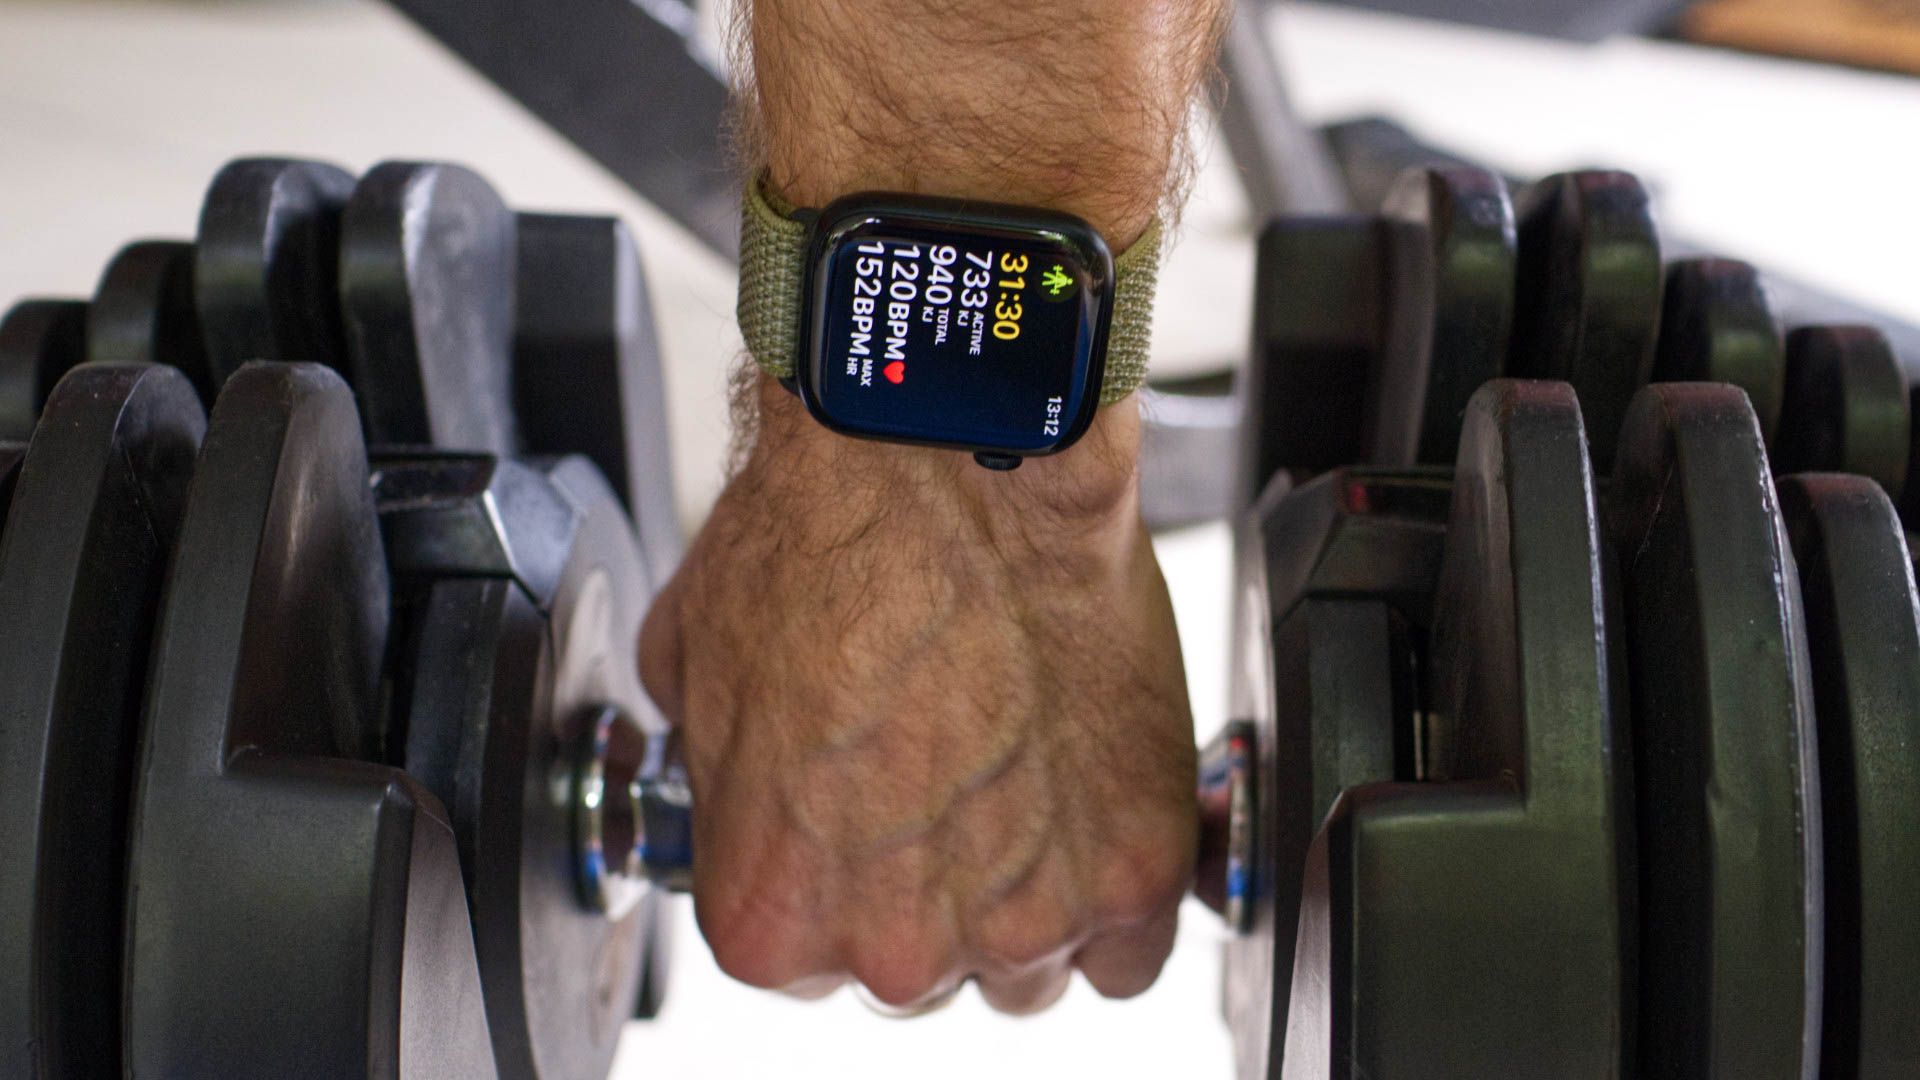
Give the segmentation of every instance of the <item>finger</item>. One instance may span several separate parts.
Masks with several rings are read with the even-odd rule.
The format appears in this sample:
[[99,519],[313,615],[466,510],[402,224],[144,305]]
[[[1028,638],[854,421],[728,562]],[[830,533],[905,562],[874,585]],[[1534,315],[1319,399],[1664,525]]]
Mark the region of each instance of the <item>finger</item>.
[[843,978],[846,969],[840,943],[831,875],[824,875],[810,844],[783,825],[779,808],[771,803],[768,785],[749,783],[729,784],[724,776],[715,778],[715,789],[695,792],[702,810],[694,816],[694,897],[696,918],[719,967],[730,976],[753,987],[804,994],[817,993],[823,980]]
[[984,1000],[996,1011],[1013,1016],[1029,1016],[1043,1012],[1056,1004],[1069,986],[1073,968],[1066,957],[1016,975],[980,973],[975,977]]
[[695,915],[719,968],[731,977],[750,986],[806,997],[829,992],[843,980],[845,967],[831,934],[821,932],[824,920],[811,915],[814,907],[805,882],[786,872],[768,870],[735,887],[695,889]]
[[1074,961],[1093,987],[1104,997],[1116,999],[1131,998],[1145,992],[1157,978],[1172,950],[1178,923],[1178,905],[1173,903],[1146,922],[1097,934],[1082,947]]
[[812,1002],[825,999],[847,984],[849,980],[844,975],[823,975],[806,978],[779,988],[779,993],[803,1002]]
[[920,1018],[943,1010],[956,1000],[964,986],[963,981],[927,997],[914,1004],[903,1007],[893,1006],[879,1000],[861,984],[855,983],[857,999],[870,1010],[887,1019],[908,1020]]
[[958,989],[965,977],[957,929],[938,881],[938,868],[932,854],[923,846],[907,845],[885,855],[867,868],[858,904],[847,911],[852,974],[881,1005],[910,1013]]
[[976,917],[969,929],[973,970],[996,977],[1017,977],[1070,960],[1084,936],[1082,917],[1060,898],[1074,895],[1076,884],[1064,859],[1044,856],[1023,882],[986,912]]
[[967,977],[949,973],[928,982],[901,982],[897,984],[882,984],[878,991],[863,978],[856,980],[861,1001],[882,1017],[895,1020],[913,1020],[945,1009],[959,993]]
[[685,591],[684,574],[676,574],[656,597],[642,626],[639,644],[638,668],[642,682],[648,694],[669,722],[679,725],[684,717],[684,649],[682,632],[681,603]]

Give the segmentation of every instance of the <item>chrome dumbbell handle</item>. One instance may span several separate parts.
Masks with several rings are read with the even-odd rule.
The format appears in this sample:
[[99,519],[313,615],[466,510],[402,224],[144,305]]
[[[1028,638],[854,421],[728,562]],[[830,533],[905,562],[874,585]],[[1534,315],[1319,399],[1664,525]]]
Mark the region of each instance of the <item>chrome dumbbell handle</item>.
[[644,876],[655,885],[680,893],[690,892],[693,860],[692,839],[692,794],[683,765],[669,752],[674,736],[655,736],[649,741],[648,764],[634,782],[641,826],[636,845]]
[[[583,903],[619,918],[652,887],[687,893],[692,871],[692,796],[672,733],[648,734],[613,708],[603,708],[588,726],[574,776],[573,791],[578,878]],[[1256,795],[1254,787],[1255,732],[1252,723],[1230,722],[1202,751],[1198,781],[1201,834],[1197,895],[1221,911],[1232,931],[1243,934],[1248,928],[1255,849]]]
[[1256,812],[1254,777],[1256,742],[1253,724],[1243,721],[1230,722],[1201,752],[1198,794],[1201,828],[1199,869],[1195,889],[1197,895],[1221,912],[1233,933],[1246,933],[1250,929],[1252,873],[1254,864]]
[[581,904],[614,920],[622,919],[655,887],[685,893],[690,887],[692,861],[691,794],[670,733],[650,733],[616,707],[604,706],[593,710],[583,728],[567,794],[572,810],[576,878]]

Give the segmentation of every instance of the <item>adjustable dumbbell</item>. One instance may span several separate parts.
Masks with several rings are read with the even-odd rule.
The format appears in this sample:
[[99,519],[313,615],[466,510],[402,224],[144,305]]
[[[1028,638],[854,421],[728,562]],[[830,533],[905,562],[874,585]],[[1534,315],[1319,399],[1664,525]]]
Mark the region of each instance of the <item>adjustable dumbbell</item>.
[[[34,546],[36,589],[7,591],[49,629],[16,637],[19,691],[103,702],[86,724],[7,726],[9,796],[49,801],[17,807],[23,888],[0,896],[35,933],[4,959],[0,1015],[16,1026],[22,1073],[77,1064],[237,1075],[272,1072],[293,1052],[330,1073],[604,1076],[623,1018],[656,1009],[665,978],[661,891],[642,888],[624,863],[585,875],[622,829],[617,802],[587,799],[655,722],[631,672],[632,641],[647,597],[678,556],[657,364],[632,240],[613,219],[531,215],[519,257],[461,250],[457,242],[475,214],[499,224],[501,211],[476,176],[447,166],[382,166],[363,184],[321,163],[251,160],[229,166],[210,187],[197,243],[141,242],[116,255],[91,303],[23,304],[0,331],[0,376],[24,438],[46,406],[31,477],[19,535],[65,530]],[[445,374],[463,341],[469,363],[499,375],[482,398],[455,402],[467,426],[537,413],[535,451],[584,450],[620,469],[617,497],[586,461],[385,448],[371,474],[347,386],[314,368],[242,367],[250,351],[324,359],[404,414],[426,415],[422,395],[470,392]],[[472,319],[468,272],[537,283],[532,308]],[[201,425],[195,389],[240,372],[187,497]],[[513,799],[508,774],[545,768],[573,794],[556,806]],[[166,550],[184,501],[193,528],[181,544],[177,590],[156,613]],[[338,248],[344,238],[356,254],[348,295],[357,344],[343,347]],[[86,349],[140,365],[88,366],[52,391]],[[233,671],[224,700],[186,674]],[[127,772],[143,774],[136,825],[129,827]],[[193,747],[241,746],[211,769]],[[294,1016],[305,1043],[266,1036]],[[562,426],[570,398],[591,402],[578,425]],[[9,495],[21,451],[0,450]],[[100,382],[116,373],[142,396],[127,398]],[[143,710],[139,685],[173,679]],[[58,650],[60,618],[84,645]],[[388,536],[349,544],[377,518]],[[243,558],[244,536],[278,537]],[[638,544],[622,501],[642,514]],[[347,813],[371,832],[323,820]],[[80,575],[63,607],[58,583]]]
[[[1228,951],[1227,1008],[1242,1076],[1331,1071],[1346,1075],[1753,1075],[1822,1069],[1835,1075],[1904,1076],[1920,1056],[1920,1030],[1888,1002],[1915,996],[1907,837],[1920,820],[1904,779],[1920,720],[1904,683],[1917,678],[1911,556],[1886,494],[1901,487],[1886,450],[1908,447],[1904,390],[1870,332],[1818,327],[1781,338],[1757,275],[1742,264],[1696,259],[1650,275],[1657,246],[1627,179],[1588,173],[1528,195],[1522,245],[1513,369],[1541,363],[1582,381],[1603,408],[1581,402],[1590,438],[1599,412],[1623,415],[1619,454],[1580,453],[1557,481],[1535,480],[1576,437],[1526,440],[1533,413],[1513,392],[1490,411],[1505,458],[1468,433],[1454,472],[1346,467],[1296,489],[1297,476],[1274,476],[1239,538],[1233,708],[1240,717],[1210,749],[1203,805],[1225,836],[1217,885],[1236,935]],[[1524,880],[1530,850],[1523,840],[1467,856],[1476,808],[1507,803],[1504,828],[1557,804],[1566,853],[1615,851],[1612,876],[1575,881],[1582,859]],[[1288,276],[1301,295],[1352,285],[1397,304],[1387,273],[1366,281],[1353,267],[1393,266],[1379,228],[1335,220],[1283,222],[1268,237],[1338,236],[1375,247],[1316,282],[1316,268],[1262,261],[1263,284]],[[1261,296],[1255,342],[1336,341],[1294,298]],[[1574,549],[1591,571],[1551,606],[1539,583]],[[1375,358],[1391,339],[1382,313],[1373,326],[1343,325],[1340,340]],[[1595,528],[1536,500],[1585,488]],[[1526,929],[1533,910],[1594,923],[1572,937]],[[1257,349],[1254,386],[1299,376],[1259,370],[1312,352]],[[1445,553],[1420,589],[1403,590],[1396,567],[1431,566],[1428,545]],[[1450,517],[1408,494],[1416,478],[1453,500]],[[1878,476],[1787,476],[1774,494],[1773,471],[1852,468]],[[1776,460],[1750,403],[1781,415]],[[1581,745],[1598,748],[1607,768],[1568,773]],[[1600,673],[1598,698],[1565,682],[1577,670]],[[1251,433],[1253,444],[1288,445],[1286,431]]]
[[[1777,508],[1758,422],[1735,387],[1653,386],[1636,399],[1608,498],[1596,501],[1570,395],[1550,384],[1494,384],[1485,391],[1455,472],[1436,573],[1431,499],[1381,498],[1406,479],[1345,469],[1263,503],[1241,545],[1235,700],[1252,724],[1230,731],[1215,806],[1240,805],[1226,893],[1242,914],[1228,960],[1228,1011],[1244,1076],[1297,1067],[1356,1075],[1751,1075],[1856,1060],[1860,1075],[1898,1075],[1920,1042],[1894,998],[1914,994],[1907,843],[1920,812],[1902,784],[1920,712],[1899,688],[1920,676],[1909,556],[1887,498],[1864,478],[1790,477]],[[1405,590],[1396,567],[1425,567],[1422,587]],[[1845,555],[1818,545],[1846,533]],[[1372,586],[1351,570],[1379,567]]]

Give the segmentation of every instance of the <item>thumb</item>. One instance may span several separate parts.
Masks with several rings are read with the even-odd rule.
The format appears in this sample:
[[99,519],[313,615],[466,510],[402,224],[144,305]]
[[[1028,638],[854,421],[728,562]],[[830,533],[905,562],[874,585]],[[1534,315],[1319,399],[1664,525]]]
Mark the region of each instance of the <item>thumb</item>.
[[638,669],[644,688],[667,720],[677,726],[682,722],[684,707],[684,648],[681,609],[685,575],[677,573],[655,598],[641,629],[639,644]]

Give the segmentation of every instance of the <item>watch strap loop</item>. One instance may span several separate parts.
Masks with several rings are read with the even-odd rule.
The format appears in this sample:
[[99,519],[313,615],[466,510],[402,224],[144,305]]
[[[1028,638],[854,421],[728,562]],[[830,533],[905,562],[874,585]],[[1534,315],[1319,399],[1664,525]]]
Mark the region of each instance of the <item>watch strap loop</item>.
[[764,189],[764,173],[747,184],[743,203],[737,317],[747,348],[762,369],[777,379],[787,380],[795,377],[809,225],[792,217],[793,208]]
[[[796,209],[765,188],[765,173],[746,184],[742,204],[741,254],[737,316],[746,345],[759,367],[779,380],[795,378],[810,224],[795,218]],[[1114,404],[1136,391],[1145,382],[1151,346],[1151,322],[1163,236],[1162,223],[1156,218],[1133,245],[1114,259],[1115,287],[1100,404]]]
[[1151,348],[1153,310],[1162,248],[1163,230],[1161,220],[1155,217],[1144,232],[1127,250],[1115,256],[1114,308],[1110,326],[1101,396],[1101,405],[1112,405],[1139,389],[1146,379]]

